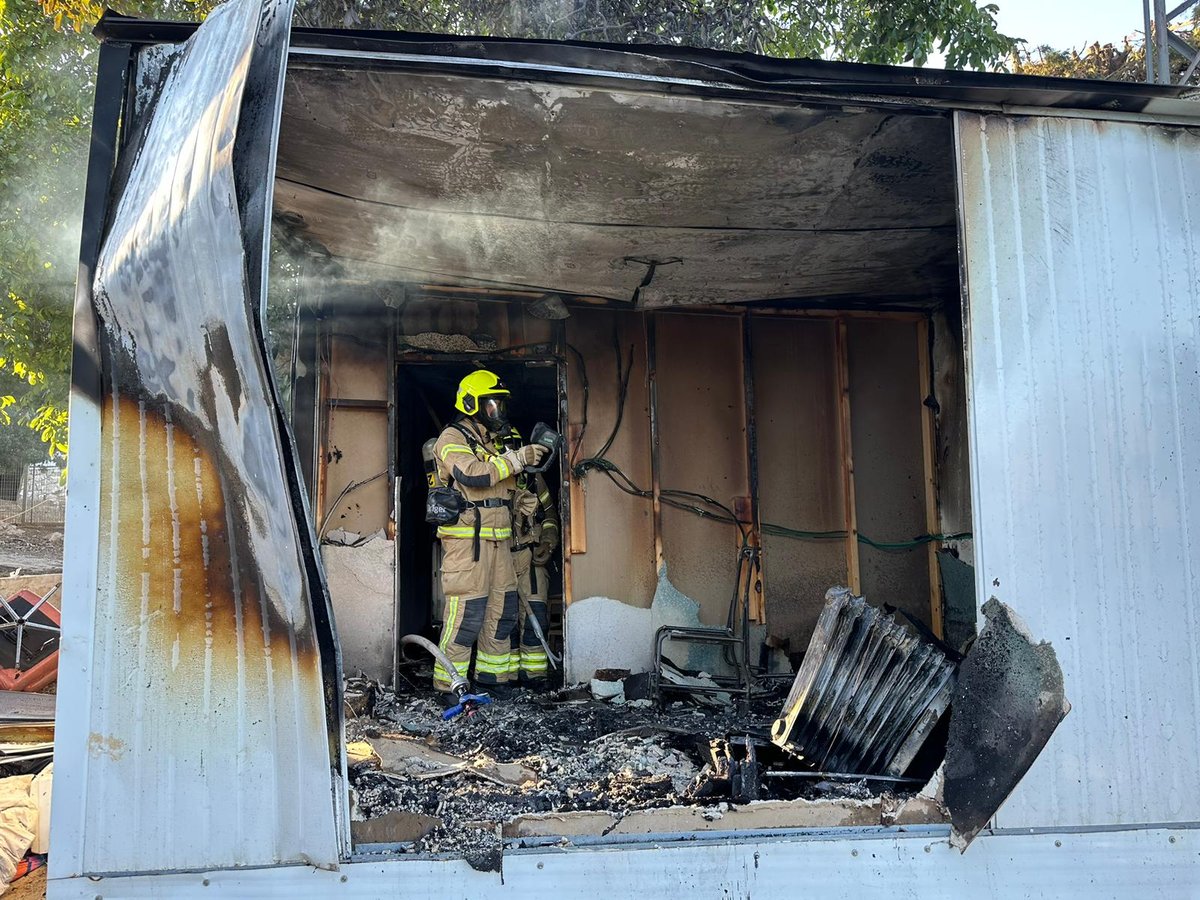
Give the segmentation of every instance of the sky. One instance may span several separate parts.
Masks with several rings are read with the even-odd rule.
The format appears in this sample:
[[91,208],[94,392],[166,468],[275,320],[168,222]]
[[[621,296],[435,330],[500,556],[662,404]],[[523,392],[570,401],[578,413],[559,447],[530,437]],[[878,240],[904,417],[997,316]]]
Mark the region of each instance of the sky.
[[[997,20],[1001,33],[1026,39],[1030,48],[1045,44],[1057,49],[1080,48],[1094,41],[1119,43],[1126,35],[1143,30],[1143,7],[1140,0],[989,0],[998,6]],[[1168,9],[1179,4],[1168,0]]]

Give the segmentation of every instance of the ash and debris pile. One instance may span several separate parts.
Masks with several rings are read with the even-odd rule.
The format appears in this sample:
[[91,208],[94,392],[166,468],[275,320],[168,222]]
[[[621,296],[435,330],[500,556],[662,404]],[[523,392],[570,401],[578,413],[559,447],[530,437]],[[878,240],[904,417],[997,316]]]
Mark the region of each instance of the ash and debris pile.
[[[505,824],[528,815],[602,812],[618,824],[629,814],[671,807],[699,807],[702,818],[718,818],[731,807],[762,800],[904,798],[919,792],[942,761],[945,745],[945,715],[960,657],[938,641],[841,588],[833,588],[791,689],[765,675],[756,677],[749,701],[724,691],[707,673],[685,671],[662,658],[657,679],[623,670],[599,669],[590,683],[543,695],[520,690],[506,700],[468,707],[468,713],[444,720],[441,706],[428,691],[412,686],[429,683],[425,672],[412,679],[410,693],[397,694],[364,680],[351,680],[346,689],[348,753],[356,844],[409,852],[461,855],[479,869],[499,866]],[[665,706],[651,701],[651,683],[656,684]]]
[[413,814],[398,831],[401,852],[454,853],[490,869],[492,847],[499,850],[499,825],[520,815],[537,813],[601,810],[619,815],[631,811],[711,801],[690,798],[711,741],[734,732],[767,734],[773,702],[740,717],[732,706],[717,708],[676,702],[661,711],[648,704],[612,704],[594,699],[586,687],[542,695],[520,690],[512,699],[479,708],[471,716],[442,721],[440,704],[429,695],[398,696],[378,686],[370,686],[375,701],[367,714],[348,719],[347,728],[355,819],[373,820],[398,811]]
[[861,783],[759,779],[757,768],[744,779],[753,789],[739,787],[737,766],[731,783],[729,768],[719,750],[733,742],[770,751],[769,732],[781,696],[766,691],[746,712],[710,698],[670,702],[663,710],[646,701],[614,703],[598,700],[587,685],[542,695],[520,690],[511,699],[481,707],[472,714],[443,722],[441,707],[428,692],[401,695],[362,681],[348,685],[349,709],[347,728],[349,767],[357,842],[385,844],[390,851],[461,855],[478,868],[493,869],[499,864],[503,824],[526,814],[601,811],[620,817],[635,811],[681,806],[714,807],[725,801],[863,796],[871,789]]

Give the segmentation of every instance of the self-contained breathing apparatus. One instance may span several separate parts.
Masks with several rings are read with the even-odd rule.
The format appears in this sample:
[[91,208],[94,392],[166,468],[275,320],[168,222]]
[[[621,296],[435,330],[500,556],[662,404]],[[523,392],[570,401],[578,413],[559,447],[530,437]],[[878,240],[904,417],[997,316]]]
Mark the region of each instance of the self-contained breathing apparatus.
[[[449,525],[457,521],[465,511],[473,509],[475,513],[474,531],[474,560],[478,561],[480,554],[480,537],[482,525],[481,509],[509,506],[511,513],[516,514],[511,508],[511,502],[497,498],[479,501],[470,501],[454,486],[452,478],[448,483],[441,479],[435,456],[437,438],[432,438],[421,447],[427,483],[426,522],[436,525]],[[556,457],[562,436],[540,421],[534,428],[531,443],[545,447],[548,451],[546,457],[540,465],[526,467],[525,471],[532,474],[544,473]],[[452,427],[461,433],[474,452],[482,448],[491,453],[472,431],[456,423],[450,423]]]
[[[478,563],[481,553],[482,509],[507,507],[511,508],[510,501],[498,498],[475,501],[468,500],[453,484],[453,479],[448,483],[443,483],[439,475],[434,453],[437,438],[423,444],[422,453],[425,465],[428,488],[425,520],[431,524],[444,525],[454,524],[466,510],[474,510],[473,559]],[[470,430],[456,423],[450,423],[452,427],[461,433],[473,452],[484,446]]]

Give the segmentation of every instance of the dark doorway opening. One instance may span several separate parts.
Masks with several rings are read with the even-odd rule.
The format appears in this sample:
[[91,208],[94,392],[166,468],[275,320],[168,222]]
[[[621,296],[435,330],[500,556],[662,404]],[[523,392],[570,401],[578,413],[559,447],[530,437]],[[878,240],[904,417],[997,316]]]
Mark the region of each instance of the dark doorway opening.
[[[426,488],[421,447],[459,414],[453,407],[458,384],[463,377],[481,366],[496,373],[511,391],[510,420],[527,439],[538,421],[548,423],[561,433],[558,365],[553,361],[494,361],[482,359],[459,362],[404,361],[398,364],[396,397],[398,506],[397,513],[399,612],[400,634],[418,633],[433,637],[440,626],[441,594],[435,577],[437,544],[434,527],[424,521]],[[563,586],[561,552],[555,555],[549,568],[549,599],[552,621],[560,622]],[[555,465],[543,474],[553,499],[559,503],[560,470]]]

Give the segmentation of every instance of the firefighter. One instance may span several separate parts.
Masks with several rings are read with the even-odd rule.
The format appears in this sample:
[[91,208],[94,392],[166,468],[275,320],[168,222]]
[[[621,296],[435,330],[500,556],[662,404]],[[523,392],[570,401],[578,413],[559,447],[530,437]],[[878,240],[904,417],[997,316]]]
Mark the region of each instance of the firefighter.
[[[536,502],[533,515],[519,515],[514,516],[513,560],[520,600],[517,628],[512,635],[512,655],[513,673],[520,684],[533,690],[545,690],[548,686],[549,660],[542,641],[549,633],[548,592],[549,581],[547,566],[560,540],[559,515],[542,474],[523,473],[517,477],[518,489],[534,494]],[[499,453],[523,446],[524,441],[515,427],[510,427],[507,434],[498,437],[494,446]],[[532,624],[531,617],[536,618],[537,628]]]
[[[519,668],[511,659],[512,639],[518,620],[519,597],[511,550],[513,502],[521,500],[525,514],[533,512],[527,499],[518,498],[517,478],[527,466],[536,466],[547,452],[544,447],[527,445],[499,451],[495,448],[496,437],[508,433],[507,399],[511,393],[493,372],[478,370],[461,379],[454,406],[462,415],[442,431],[433,450],[440,483],[452,485],[462,498],[462,510],[456,521],[439,526],[437,533],[442,545],[442,585],[445,601],[440,648],[462,676],[466,678],[473,644],[476,649],[475,682],[490,693],[503,695]],[[434,668],[434,684],[448,702],[457,702],[450,693],[450,675],[439,662]]]

